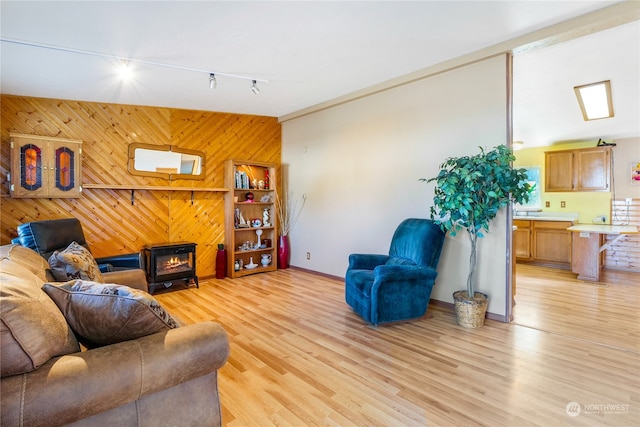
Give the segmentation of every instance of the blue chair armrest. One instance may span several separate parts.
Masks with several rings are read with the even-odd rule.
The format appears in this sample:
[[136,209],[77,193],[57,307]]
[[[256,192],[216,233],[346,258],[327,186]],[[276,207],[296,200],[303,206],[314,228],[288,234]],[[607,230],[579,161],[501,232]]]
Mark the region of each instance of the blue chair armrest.
[[348,269],[357,269],[372,270],[378,266],[385,264],[389,258],[389,255],[367,254],[349,254],[349,265]]

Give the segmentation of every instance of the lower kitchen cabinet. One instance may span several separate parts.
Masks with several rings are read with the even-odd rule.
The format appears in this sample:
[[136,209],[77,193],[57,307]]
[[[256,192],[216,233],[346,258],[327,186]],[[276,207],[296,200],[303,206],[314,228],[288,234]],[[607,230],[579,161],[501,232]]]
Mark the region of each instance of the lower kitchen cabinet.
[[514,220],[512,224],[518,228],[513,233],[514,239],[513,248],[515,256],[517,260],[527,261],[531,260],[531,221],[519,220]]
[[515,220],[514,223],[518,228],[514,235],[514,250],[517,261],[525,261],[565,268],[569,268],[571,261],[571,233],[566,229],[574,224],[569,221],[556,221],[534,220],[529,221]]
[[566,230],[574,224],[570,222],[542,221],[533,221],[532,228],[532,257],[534,261],[543,262],[547,262],[564,264],[568,267],[571,261],[571,232]]

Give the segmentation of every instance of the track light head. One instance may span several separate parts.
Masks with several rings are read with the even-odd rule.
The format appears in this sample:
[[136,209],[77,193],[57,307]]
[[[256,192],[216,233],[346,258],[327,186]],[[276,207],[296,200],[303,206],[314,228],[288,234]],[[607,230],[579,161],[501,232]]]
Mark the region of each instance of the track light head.
[[259,88],[257,86],[257,82],[256,80],[252,80],[252,84],[251,89],[254,94],[259,94],[260,92]]
[[129,66],[129,61],[125,59],[119,59],[118,73],[122,81],[127,81],[131,80],[132,76],[132,71],[130,67]]
[[209,87],[210,89],[214,89],[217,88],[217,81],[214,73],[210,73],[209,76]]

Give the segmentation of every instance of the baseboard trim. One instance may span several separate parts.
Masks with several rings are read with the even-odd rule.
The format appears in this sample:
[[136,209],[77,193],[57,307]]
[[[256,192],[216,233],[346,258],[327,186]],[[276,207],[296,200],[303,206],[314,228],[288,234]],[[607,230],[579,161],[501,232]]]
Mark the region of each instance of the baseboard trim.
[[311,274],[317,275],[323,277],[339,281],[344,281],[345,279],[344,277],[336,276],[325,273],[319,272],[314,270],[306,269],[301,267],[295,266],[290,265],[289,268],[299,271],[305,272]]

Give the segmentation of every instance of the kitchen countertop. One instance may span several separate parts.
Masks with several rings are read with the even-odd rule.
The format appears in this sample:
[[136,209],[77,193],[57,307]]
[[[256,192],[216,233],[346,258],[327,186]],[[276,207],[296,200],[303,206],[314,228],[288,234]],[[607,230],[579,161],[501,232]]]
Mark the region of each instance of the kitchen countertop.
[[555,212],[533,211],[520,211],[516,209],[513,219],[516,220],[548,221],[565,221],[574,223],[578,221],[579,216],[579,212]]
[[623,226],[617,225],[595,224],[577,224],[573,226],[566,229],[573,232],[587,232],[603,234],[635,234],[639,232],[637,226]]
[[[599,281],[603,258],[600,254],[614,245],[622,239],[625,239],[627,234],[634,234],[638,233],[638,226],[632,226],[610,225],[604,224],[577,224],[566,229],[572,233],[572,272],[577,273],[579,280]],[[603,235],[613,235],[613,237],[605,240]]]
[[514,216],[513,219],[516,220],[522,220],[545,221],[561,221],[574,222],[578,219],[576,218],[570,218],[558,216]]

